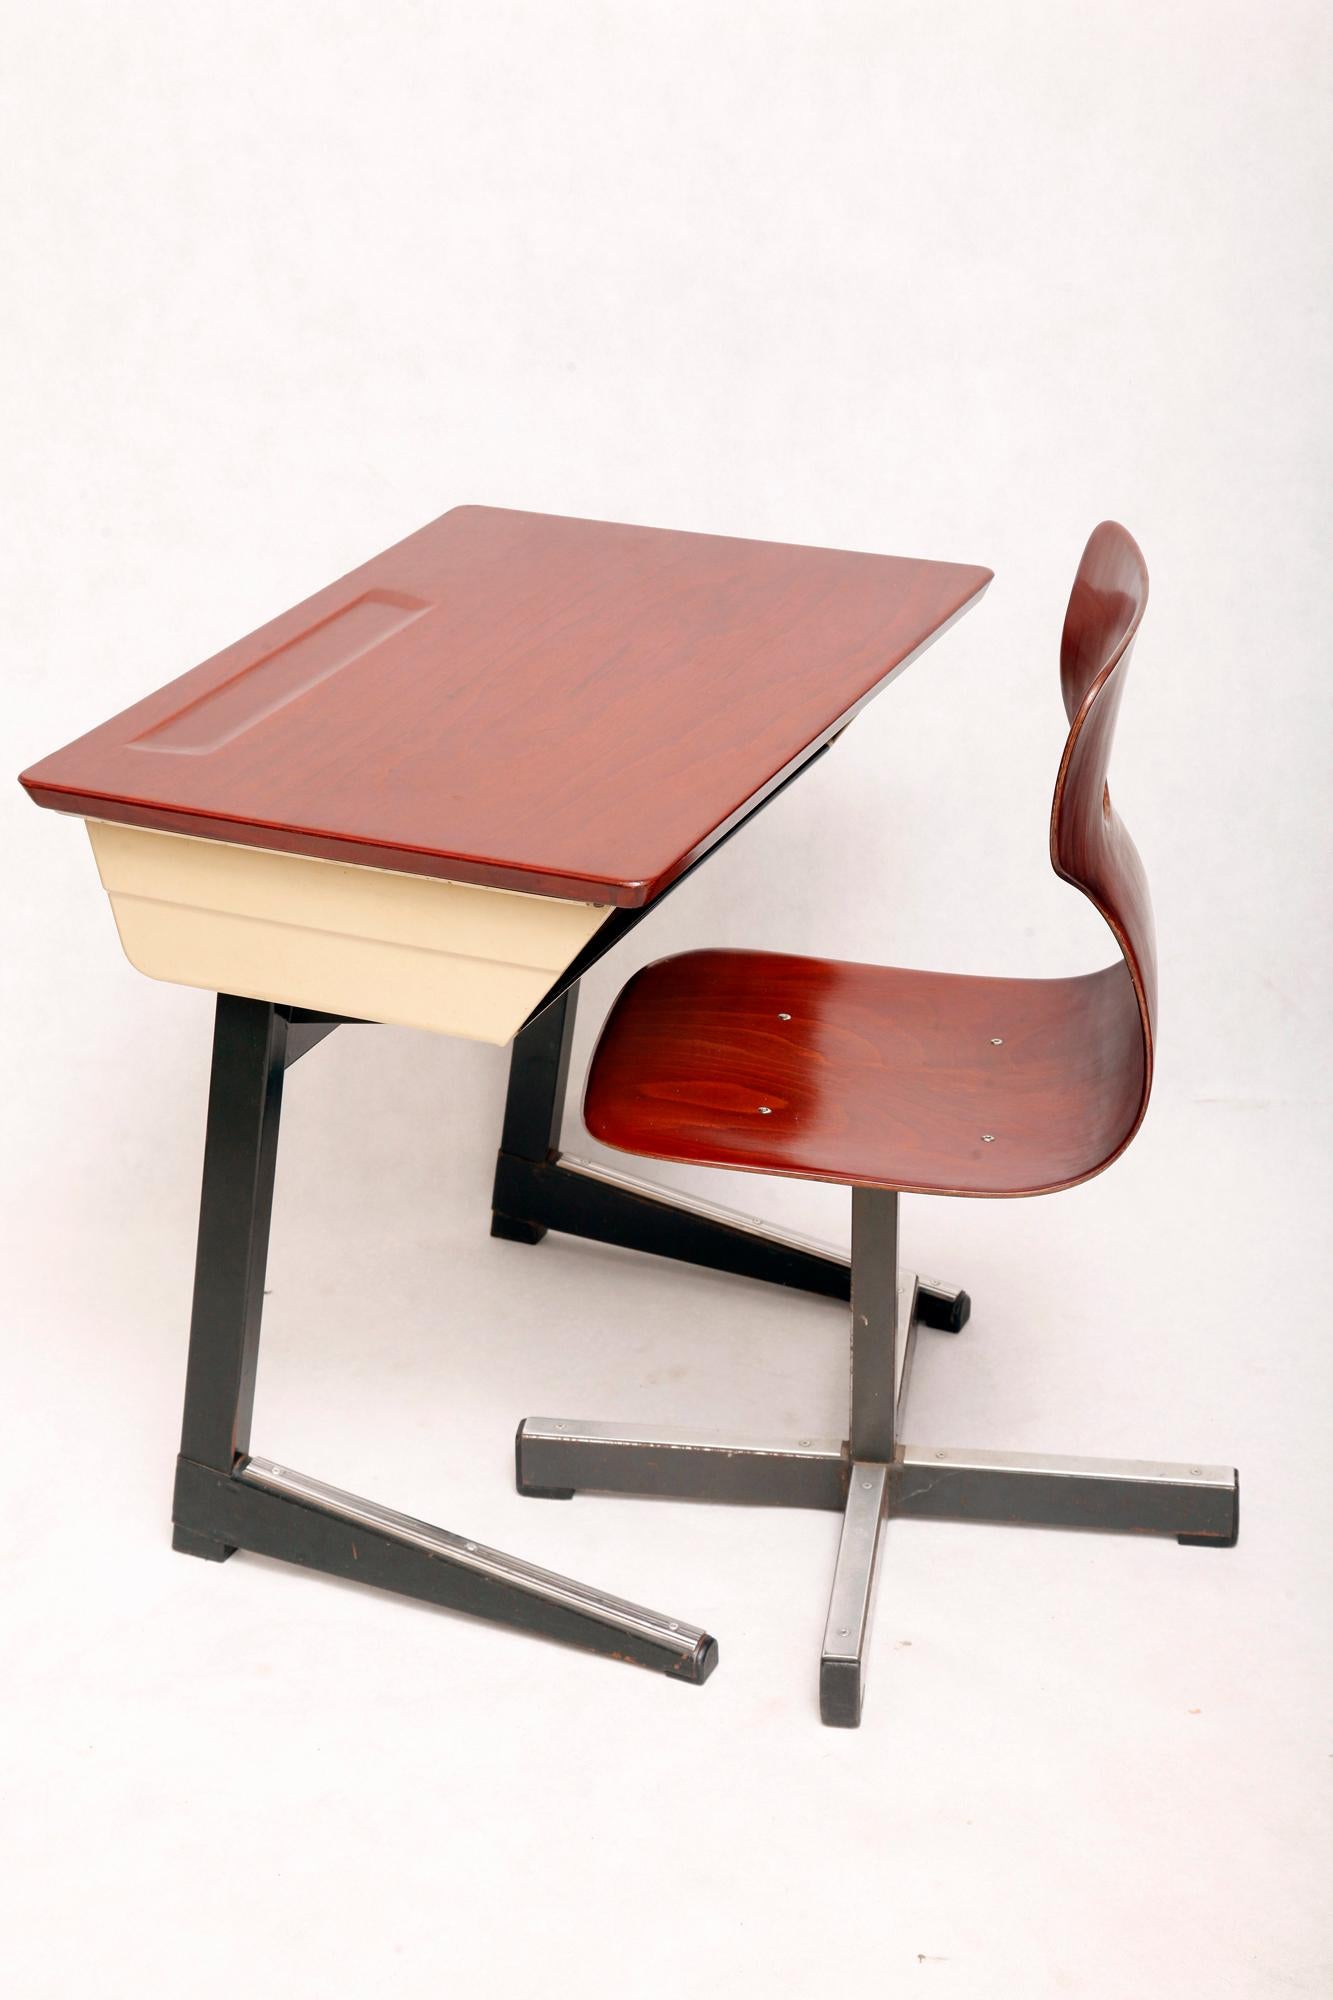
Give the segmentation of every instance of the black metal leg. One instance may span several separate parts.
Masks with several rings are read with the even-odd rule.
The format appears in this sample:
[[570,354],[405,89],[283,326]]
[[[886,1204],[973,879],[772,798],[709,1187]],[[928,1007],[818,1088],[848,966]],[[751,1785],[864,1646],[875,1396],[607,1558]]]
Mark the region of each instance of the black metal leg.
[[506,1174],[506,1163],[543,1168],[558,1155],[579,987],[576,982],[517,1035],[514,1040],[493,1203],[491,1236],[535,1245],[546,1235],[548,1223],[532,1210],[521,1178]]
[[701,1684],[717,1661],[717,1642],[699,1628],[544,1570],[473,1541],[250,1454],[250,1434],[284,1069],[337,1023],[257,1001],[218,996],[184,1417],[173,1509],[173,1546],[180,1552],[219,1562],[241,1548],[388,1589]]
[[[268,1003],[219,994],[217,1001],[194,1292],[181,1445],[181,1457],[227,1474],[249,1445],[288,1029],[288,1017]],[[236,1545],[178,1528],[173,1541],[178,1550],[221,1561]]]

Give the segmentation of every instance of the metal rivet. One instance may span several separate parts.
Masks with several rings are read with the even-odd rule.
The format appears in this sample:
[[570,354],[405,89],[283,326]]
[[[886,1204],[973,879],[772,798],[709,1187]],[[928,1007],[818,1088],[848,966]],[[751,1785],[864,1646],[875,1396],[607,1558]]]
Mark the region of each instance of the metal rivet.
[[1191,1476],[1201,1476],[1201,1467],[1193,1466],[1188,1469]]
[[468,1541],[465,1545],[467,1552],[476,1553],[476,1544]]
[[838,1636],[849,1636],[850,1628],[844,1627],[838,1629]]
[[990,1133],[982,1133],[981,1138],[983,1143],[993,1143],[995,1135]]
[[284,1468],[280,1465],[275,1464],[273,1468],[273,1472],[275,1476],[284,1476]]
[[998,1047],[1003,1045],[1003,1038],[996,1036],[991,1038],[991,1045]]
[[862,1485],[864,1490],[870,1490],[873,1481],[866,1479],[868,1480],[863,1480]]
[[790,1021],[792,1017],[789,1012],[779,1012],[777,1018],[782,1021]]
[[772,1108],[766,1105],[762,1105],[758,1107],[760,1115],[772,1115]]
[[672,1619],[669,1623],[669,1629],[672,1631],[677,1631],[679,1627],[678,1621]]
[[945,1458],[946,1454],[944,1450],[936,1450],[933,1455],[936,1460],[942,1460]]

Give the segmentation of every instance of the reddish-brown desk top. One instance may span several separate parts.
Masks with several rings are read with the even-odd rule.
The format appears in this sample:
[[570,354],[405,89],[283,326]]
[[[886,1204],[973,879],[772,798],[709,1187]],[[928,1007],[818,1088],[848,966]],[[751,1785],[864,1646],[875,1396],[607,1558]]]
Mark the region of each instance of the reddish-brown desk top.
[[414,873],[636,908],[650,900],[985,588],[991,573],[983,568],[714,537],[487,508],[460,507],[22,774],[37,803],[90,816]]

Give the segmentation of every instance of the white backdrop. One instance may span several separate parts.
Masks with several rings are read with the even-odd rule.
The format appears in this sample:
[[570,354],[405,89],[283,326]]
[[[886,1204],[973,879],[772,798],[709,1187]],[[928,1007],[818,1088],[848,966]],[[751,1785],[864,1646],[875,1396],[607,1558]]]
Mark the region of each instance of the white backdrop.
[[[586,981],[579,1059],[627,971],[666,950],[722,941],[985,972],[1063,972],[1110,956],[1095,919],[1048,871],[1045,821],[1062,735],[1057,640],[1073,564],[1098,518],[1121,518],[1145,548],[1153,592],[1122,721],[1112,785],[1153,880],[1162,949],[1161,1080],[1146,1132],[1118,1172],[1060,1203],[915,1206],[922,1261],[987,1297],[998,1350],[971,1385],[983,1442],[1238,1460],[1259,1493],[1229,1571],[1024,1543],[1024,1589],[1049,1595],[1000,1734],[958,1748],[971,1670],[993,1672],[998,1539],[922,1540],[921,1598],[961,1655],[909,1696],[884,1677],[851,1750],[818,1732],[809,1692],[832,1524],[606,1506],[526,1509],[505,1493],[506,1425],[547,1396],[651,1418],[649,1385],[719,1423],[780,1377],[798,1408],[837,1389],[840,1328],[801,1303],[565,1245],[492,1247],[484,1231],[505,1053],[386,1031],[338,1037],[293,1080],[274,1259],[293,1285],[266,1343],[261,1398],[318,1470],[579,1569],[584,1536],[616,1588],[712,1617],[731,1694],[682,1699],[528,1645],[237,1562],[216,1573],[164,1553],[206,1077],[209,1000],[139,979],[122,959],[81,828],[5,791],[5,1144],[11,1500],[22,1707],[24,1993],[71,1993],[98,1952],[101,1991],[167,1991],[174,1925],[239,1926],[246,1959],[299,1994],[431,1991],[446,1972],[436,1868],[463,1867],[434,1776],[467,1802],[473,1918],[449,1916],[456,1970],[573,1992],[589,1925],[641,1960],[620,1991],[681,1991],[652,1953],[670,1938],[699,1974],[790,1992],[874,1960],[952,1992],[1125,1992],[1156,1934],[1178,1993],[1318,1991],[1310,1611],[1322,1443],[1329,1077],[1327,499],[1330,466],[1328,9],[1299,0],[977,5],[828,0],[491,0],[491,4],[9,4],[2,8],[3,747],[12,773],[463,500],[992,565],[991,592],[835,749]],[[1125,1692],[1124,1626],[1156,1617],[1222,1671],[1227,1728],[1155,1804],[1156,1861],[1125,1862],[1142,1799],[1117,1784],[1173,1766]],[[1101,1861],[1078,1872],[1044,1804],[1062,1764],[1107,1805]],[[749,1182],[745,1205],[835,1232],[846,1224],[836,1193]],[[247,1619],[285,1635],[242,1707],[220,1676]],[[1050,1649],[1103,1691],[1051,1751]],[[942,1771],[990,1801],[991,1847],[940,1821]],[[686,1832],[723,1755],[734,1761],[718,1851]],[[812,1891],[799,1851],[764,1847],[788,1812],[837,1878]],[[568,1947],[554,1969],[502,1917],[521,1880],[533,1924]],[[366,1838],[387,1874],[357,1920],[343,1898]],[[233,1903],[232,1837],[260,1846],[268,1886]],[[889,1890],[913,1813],[927,1820],[908,1894]],[[321,1673],[348,1706],[300,1736]],[[1241,1695],[1286,1674],[1266,1736]],[[300,1877],[305,1929],[284,1920],[283,1867]],[[1218,1831],[1235,1810],[1258,1815],[1240,1846]],[[1052,1882],[1068,1923],[1033,1928]],[[903,1799],[905,1712],[921,1762]],[[1151,1898],[1183,1869],[1187,1906]]]

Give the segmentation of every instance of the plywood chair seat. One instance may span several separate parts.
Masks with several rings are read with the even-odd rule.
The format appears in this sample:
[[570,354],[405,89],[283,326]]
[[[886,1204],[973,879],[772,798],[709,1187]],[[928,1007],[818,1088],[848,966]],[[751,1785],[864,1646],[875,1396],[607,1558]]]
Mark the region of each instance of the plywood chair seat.
[[604,1031],[586,1089],[585,1122],[602,1143],[651,1158],[913,1192],[982,1196],[1030,1195],[1068,1187],[1102,1169],[1132,1136],[1145,1102],[1144,1040],[1135,988],[1124,961],[1086,976],[1042,980],[972,977],[748,951],[700,951],[670,958],[643,969],[625,988]]

